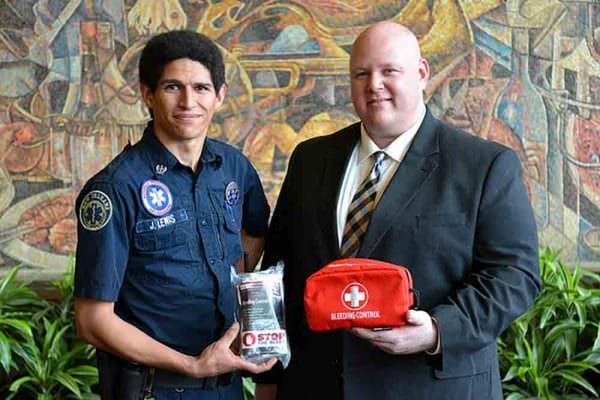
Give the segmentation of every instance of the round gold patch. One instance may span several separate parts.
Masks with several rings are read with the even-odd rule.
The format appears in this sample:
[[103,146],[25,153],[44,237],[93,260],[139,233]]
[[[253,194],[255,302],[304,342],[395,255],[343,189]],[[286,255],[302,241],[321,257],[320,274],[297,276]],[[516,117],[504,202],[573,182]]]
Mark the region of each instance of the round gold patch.
[[112,217],[112,203],[108,195],[101,191],[97,190],[93,190],[85,195],[81,203],[79,211],[79,219],[84,229],[91,231],[97,231],[105,227]]

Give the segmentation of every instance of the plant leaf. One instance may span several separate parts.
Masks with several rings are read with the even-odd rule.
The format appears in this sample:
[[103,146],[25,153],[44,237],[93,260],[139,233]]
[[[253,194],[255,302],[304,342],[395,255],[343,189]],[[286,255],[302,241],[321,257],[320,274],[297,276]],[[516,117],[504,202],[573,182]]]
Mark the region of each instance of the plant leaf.
[[29,376],[25,376],[16,380],[10,385],[9,389],[11,392],[15,392],[19,391],[20,387],[25,384],[29,382],[34,383],[38,383],[36,379],[33,377]]
[[600,351],[593,351],[595,352],[591,352],[583,361],[592,365],[596,365],[600,364]]
[[26,371],[38,379],[42,378],[43,365],[42,367],[43,360],[40,358],[39,350],[33,341],[28,341],[17,346],[14,346],[13,349],[20,357],[24,362]]
[[91,384],[95,384],[98,380],[98,370],[96,367],[89,365],[81,365],[76,367],[72,368],[67,371],[71,376],[85,380],[87,382],[91,382]]
[[596,338],[592,347],[591,350],[590,354],[584,359],[584,361],[593,365],[596,365],[600,363],[600,324],[598,324],[598,326]]
[[556,337],[564,335],[569,331],[573,330],[577,331],[579,327],[578,323],[574,321],[565,321],[559,323],[552,327],[546,335],[546,340],[549,341],[556,340]]
[[0,363],[4,371],[8,374],[10,370],[12,363],[11,340],[0,331]]
[[518,371],[519,367],[515,365],[512,365],[509,370],[505,376],[502,380],[502,382],[506,382],[509,381],[518,376]]
[[551,305],[548,307],[544,307],[541,314],[540,319],[540,323],[539,325],[540,329],[544,329],[548,323],[555,315],[555,307]]
[[66,325],[59,330],[53,337],[48,350],[48,356],[54,358],[58,358],[61,353],[62,341],[64,333],[69,329],[69,325]]
[[250,378],[243,378],[242,380],[243,386],[244,395],[245,399],[246,397],[250,399],[254,398],[255,392],[255,385],[252,379]]
[[556,375],[567,381],[568,381],[586,390],[590,393],[596,397],[598,397],[598,394],[592,385],[584,378],[581,375],[565,370],[559,371],[551,375]]
[[582,331],[585,327],[587,320],[587,315],[584,304],[577,301],[573,303],[576,310],[578,323],[579,323],[579,330]]
[[515,393],[511,393],[507,398],[506,396],[506,400],[521,400],[526,398],[526,396],[525,396],[520,393],[514,392]]
[[600,306],[600,289],[591,289],[590,291],[589,289],[590,296],[587,302],[587,305],[594,308]]
[[24,339],[33,338],[31,327],[28,323],[22,320],[13,318],[0,318],[0,329],[2,325],[9,326],[13,328],[22,335]]
[[15,278],[18,271],[21,267],[22,266],[18,265],[9,270],[3,277],[0,281],[0,297],[4,294],[8,287],[13,284]]
[[44,330],[45,334],[42,342],[41,351],[43,355],[48,355],[48,350],[53,337],[55,333],[54,333],[57,328],[58,321],[56,320],[51,323],[48,319],[44,317],[42,321],[43,322]]
[[76,398],[81,398],[81,392],[79,386],[77,382],[73,377],[66,373],[58,371],[53,377],[64,387],[70,391],[78,397]]
[[583,361],[569,361],[567,362],[561,363],[557,365],[556,364],[555,370],[558,370],[570,368],[571,369],[575,371],[570,371],[580,374],[586,370],[596,370],[593,365],[590,364]]

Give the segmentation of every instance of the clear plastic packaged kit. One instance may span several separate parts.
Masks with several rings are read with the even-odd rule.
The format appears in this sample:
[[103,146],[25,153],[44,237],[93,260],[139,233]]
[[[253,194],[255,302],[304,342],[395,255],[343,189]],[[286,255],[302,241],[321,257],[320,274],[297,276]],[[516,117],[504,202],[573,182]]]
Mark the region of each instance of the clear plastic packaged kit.
[[261,271],[249,273],[242,273],[232,272],[232,281],[235,288],[237,300],[237,315],[240,325],[240,356],[244,359],[256,363],[262,363],[274,357],[280,361],[285,369],[289,363],[291,354],[285,326],[283,275],[284,264],[281,260],[275,265]]

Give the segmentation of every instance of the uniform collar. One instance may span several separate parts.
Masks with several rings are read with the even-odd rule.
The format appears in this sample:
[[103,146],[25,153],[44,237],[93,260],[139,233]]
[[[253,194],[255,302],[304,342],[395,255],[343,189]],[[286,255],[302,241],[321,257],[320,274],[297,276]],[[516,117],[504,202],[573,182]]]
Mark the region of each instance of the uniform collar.
[[200,158],[200,161],[204,164],[217,163],[215,164],[220,165],[222,158],[222,153],[216,144],[215,140],[207,137],[206,136],[205,140]]
[[[153,130],[152,121],[150,121],[145,129],[141,142],[145,145],[151,160],[153,172],[155,176],[163,175],[180,163],[177,159],[157,138]],[[204,164],[218,163],[219,166],[222,159],[221,153],[215,144],[213,139],[206,137],[201,154],[200,161]]]
[[178,162],[177,158],[159,141],[154,132],[152,125],[153,121],[150,121],[144,131],[141,142],[147,150],[151,163],[152,171],[155,176],[163,175],[172,169]]

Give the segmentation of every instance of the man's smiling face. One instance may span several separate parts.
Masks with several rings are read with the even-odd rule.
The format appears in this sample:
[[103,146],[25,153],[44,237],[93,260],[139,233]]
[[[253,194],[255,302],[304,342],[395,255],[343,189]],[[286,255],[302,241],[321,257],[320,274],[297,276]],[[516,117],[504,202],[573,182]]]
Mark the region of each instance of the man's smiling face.
[[147,85],[141,84],[142,95],[146,104],[153,112],[155,135],[166,145],[176,142],[182,142],[201,138],[204,139],[215,112],[222,105],[226,91],[225,86],[218,89],[214,87],[209,70],[201,63],[185,58],[174,60],[165,66],[155,91],[153,92]]

